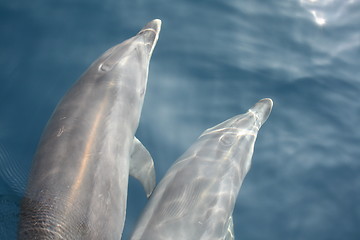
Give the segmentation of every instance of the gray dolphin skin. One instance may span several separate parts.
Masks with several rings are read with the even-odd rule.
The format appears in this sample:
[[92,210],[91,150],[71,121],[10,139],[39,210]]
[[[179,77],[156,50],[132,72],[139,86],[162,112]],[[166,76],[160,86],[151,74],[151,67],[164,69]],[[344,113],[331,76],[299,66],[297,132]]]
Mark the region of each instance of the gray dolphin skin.
[[129,171],[142,182],[148,195],[150,195],[155,185],[155,175],[152,158],[147,151],[134,136],[138,125],[146,88],[149,64],[152,53],[158,39],[162,21],[155,19],[147,24],[138,34],[122,43],[111,48],[93,63],[62,99],[55,110],[46,127],[33,160],[33,164],[25,196],[22,202],[18,235],[18,239],[121,239],[125,218]]
[[205,240],[234,239],[233,230],[232,214],[237,196],[245,176],[249,170],[253,153],[255,141],[259,130],[270,114],[273,105],[272,100],[267,98],[261,100],[244,114],[236,116],[216,126],[205,131],[191,147],[175,162],[155,189],[150,198],[137,224],[131,240]]

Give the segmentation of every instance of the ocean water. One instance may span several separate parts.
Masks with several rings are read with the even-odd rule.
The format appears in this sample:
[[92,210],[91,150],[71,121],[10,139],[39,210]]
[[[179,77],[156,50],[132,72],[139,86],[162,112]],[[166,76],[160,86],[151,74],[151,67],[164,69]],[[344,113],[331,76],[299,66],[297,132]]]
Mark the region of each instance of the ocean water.
[[[147,92],[137,136],[148,149],[154,158],[158,182],[175,160],[186,150],[205,129],[233,116],[244,112],[261,98],[270,97],[275,102],[272,113],[260,132],[256,143],[252,166],[239,194],[234,212],[235,238],[244,240],[313,239],[321,240],[342,239],[360,239],[360,102],[360,0],[288,0],[280,1],[242,0],[175,1],[155,0],[31,0],[0,0],[0,239],[15,239],[19,204],[33,156],[42,131],[57,103],[67,90],[95,59],[110,47],[134,35],[151,19],[160,18],[164,24],[151,61]],[[130,178],[127,217],[123,238],[127,240],[146,201],[146,197],[139,183]],[[8,166],[14,166],[9,172]]]

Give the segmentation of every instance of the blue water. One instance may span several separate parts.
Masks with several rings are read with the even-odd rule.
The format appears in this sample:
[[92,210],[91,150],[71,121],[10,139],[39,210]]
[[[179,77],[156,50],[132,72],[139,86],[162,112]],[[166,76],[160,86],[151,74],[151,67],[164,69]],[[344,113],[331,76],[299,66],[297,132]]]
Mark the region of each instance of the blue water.
[[[108,48],[132,36],[151,19],[160,18],[163,22],[160,38],[151,61],[148,85],[142,116],[137,135],[154,157],[158,181],[174,161],[192,144],[202,131],[230,117],[244,112],[261,98],[269,97],[274,100],[273,112],[259,134],[256,144],[252,167],[239,194],[234,214],[235,234],[238,239],[248,240],[309,239],[325,240],[338,239],[360,239],[360,102],[360,0],[287,0],[283,1],[241,0],[178,1],[150,0],[0,0],[0,170],[0,239],[15,239],[18,208],[24,184],[41,132],[60,98],[88,66]],[[123,240],[128,238],[146,201],[145,193],[139,183],[131,179],[130,183],[126,225]],[[8,165],[18,165],[23,172],[4,171]]]

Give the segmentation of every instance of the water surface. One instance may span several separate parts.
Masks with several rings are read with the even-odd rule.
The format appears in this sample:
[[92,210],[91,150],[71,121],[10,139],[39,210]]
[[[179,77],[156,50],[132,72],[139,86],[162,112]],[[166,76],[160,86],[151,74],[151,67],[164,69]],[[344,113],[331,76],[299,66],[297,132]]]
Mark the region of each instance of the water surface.
[[[0,0],[0,82],[0,239],[15,239],[18,206],[32,158],[42,131],[58,101],[87,67],[108,48],[134,35],[148,21],[159,17],[163,22],[162,31],[151,62],[147,92],[137,136],[150,151],[155,161],[158,181],[170,166],[195,140],[205,129],[233,116],[244,112],[261,98],[269,97],[274,100],[273,112],[259,133],[252,166],[239,195],[234,214],[235,236],[244,240],[276,239],[360,239],[360,161],[360,106],[358,99],[360,92],[360,0],[288,0],[284,1],[236,0],[181,1],[67,0]],[[130,180],[128,215],[123,239],[127,239],[146,201],[145,194],[138,182]],[[15,170],[5,171],[9,165],[20,165]]]

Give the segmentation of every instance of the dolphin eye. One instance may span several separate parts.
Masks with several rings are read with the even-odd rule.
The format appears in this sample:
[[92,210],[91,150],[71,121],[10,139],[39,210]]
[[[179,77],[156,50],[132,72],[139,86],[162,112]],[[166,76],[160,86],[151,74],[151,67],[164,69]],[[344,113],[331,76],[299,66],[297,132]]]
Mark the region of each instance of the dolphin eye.
[[237,135],[232,133],[228,133],[230,134],[224,134],[224,135],[220,137],[220,141],[223,145],[228,146],[233,145],[235,142],[237,138]]

